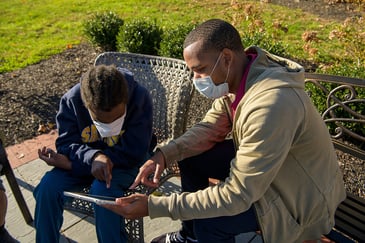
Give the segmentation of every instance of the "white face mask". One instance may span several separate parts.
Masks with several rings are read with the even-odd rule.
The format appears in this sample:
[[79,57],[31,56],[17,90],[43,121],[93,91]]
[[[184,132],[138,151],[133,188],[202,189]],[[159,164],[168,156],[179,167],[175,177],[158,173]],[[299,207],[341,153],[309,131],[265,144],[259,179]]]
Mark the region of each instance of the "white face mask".
[[127,111],[127,109],[125,109],[125,113],[121,117],[110,123],[104,123],[97,121],[96,121],[91,117],[92,120],[94,125],[95,125],[101,137],[110,137],[119,135],[123,126]]
[[221,53],[218,58],[209,76],[204,77],[200,78],[193,78],[193,82],[195,87],[200,93],[209,98],[215,99],[223,96],[229,93],[229,87],[227,81],[227,80],[229,73],[229,69],[224,83],[217,85],[215,85],[211,77],[222,55],[222,53]]

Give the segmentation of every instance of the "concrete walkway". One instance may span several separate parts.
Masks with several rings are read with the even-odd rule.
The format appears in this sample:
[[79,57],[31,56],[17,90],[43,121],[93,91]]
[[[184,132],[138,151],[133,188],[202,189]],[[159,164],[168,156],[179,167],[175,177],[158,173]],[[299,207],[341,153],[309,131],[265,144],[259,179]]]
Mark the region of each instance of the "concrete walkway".
[[[83,242],[92,243],[97,242],[94,226],[94,218],[73,212],[65,211],[64,214],[64,223],[61,231],[63,235],[59,242]],[[34,188],[39,182],[44,173],[51,168],[42,161],[37,159],[13,169],[26,202],[32,215],[34,215],[35,201],[32,194]],[[7,190],[6,192],[8,197],[8,209],[6,219],[6,226],[11,235],[21,242],[28,243],[35,242],[35,229],[31,226],[27,225],[16,202],[5,177],[2,178],[2,179]],[[179,229],[180,225],[180,221],[174,221],[168,218],[163,218],[151,220],[147,216],[144,220],[145,241],[149,242],[155,237],[163,233]],[[179,182],[178,178],[173,178],[164,186],[167,188],[171,188],[175,190],[179,190]]]
[[[94,226],[94,219],[81,214],[65,211],[64,214],[64,223],[61,232],[62,232],[61,243],[72,242],[82,242],[92,243],[97,242]],[[32,215],[34,214],[35,201],[32,194],[34,188],[39,182],[44,173],[51,168],[38,158],[28,163],[22,165],[13,169],[19,185]],[[5,177],[3,177],[4,184],[7,189],[8,203],[8,210],[6,218],[6,226],[9,232],[18,240],[23,243],[31,243],[35,242],[35,230],[33,227],[26,224]],[[180,221],[174,221],[169,218],[150,219],[149,217],[145,217],[144,222],[145,242],[149,242],[155,237],[167,232],[178,230],[180,227]],[[179,178],[172,178],[164,184],[162,192],[166,194],[173,192],[178,192],[180,189]],[[236,242],[247,242],[255,235],[251,234],[245,234],[238,237]],[[261,242],[261,238],[257,237],[252,242]]]
[[[13,146],[6,148],[7,154],[20,188],[27,204],[32,215],[34,215],[35,201],[32,194],[34,189],[46,171],[52,169],[41,160],[37,158],[37,149],[43,146],[54,147],[54,140],[56,137],[55,130],[47,134],[41,135],[35,138]],[[62,235],[60,241],[62,243],[70,242],[91,243],[97,242],[93,218],[65,210],[64,215],[64,222],[61,231]],[[8,208],[6,218],[6,227],[13,236],[22,243],[31,243],[35,242],[35,230],[33,226],[27,225],[23,217],[4,175],[2,178],[8,199]],[[178,230],[181,225],[180,221],[174,221],[169,218],[160,218],[151,220],[149,217],[144,217],[144,238],[145,242],[149,242],[154,238],[164,233]],[[167,195],[172,192],[180,192],[180,182],[179,178],[172,178],[164,184],[161,189],[161,193]],[[253,232],[248,234],[242,234],[236,238],[236,242],[250,242],[257,243],[262,242],[261,237],[256,237]]]

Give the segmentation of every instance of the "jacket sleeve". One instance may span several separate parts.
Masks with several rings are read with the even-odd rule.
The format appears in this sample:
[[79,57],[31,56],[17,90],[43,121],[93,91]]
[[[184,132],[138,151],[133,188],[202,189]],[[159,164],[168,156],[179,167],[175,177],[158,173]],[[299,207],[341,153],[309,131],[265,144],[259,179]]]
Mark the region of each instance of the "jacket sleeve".
[[184,159],[201,153],[210,149],[218,142],[223,141],[232,130],[232,126],[230,119],[226,110],[223,98],[214,101],[211,108],[207,113],[201,122],[197,123],[178,138],[170,141],[166,146],[159,146],[160,151],[163,153],[167,163],[175,161],[179,161]]

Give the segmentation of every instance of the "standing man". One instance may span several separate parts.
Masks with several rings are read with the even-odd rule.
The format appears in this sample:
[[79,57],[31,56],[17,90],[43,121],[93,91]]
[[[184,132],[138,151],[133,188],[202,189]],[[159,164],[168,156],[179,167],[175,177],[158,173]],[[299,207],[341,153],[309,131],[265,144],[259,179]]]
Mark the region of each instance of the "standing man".
[[[311,239],[320,239],[321,235],[329,233],[334,223],[334,216],[336,208],[345,197],[345,192],[342,176],[328,130],[322,119],[304,89],[304,70],[300,65],[290,60],[273,55],[257,47],[250,47],[244,50],[238,31],[230,24],[220,19],[212,19],[203,23],[190,32],[184,42],[184,60],[194,74],[193,84],[202,94],[215,100],[211,108],[203,119],[180,137],[159,148],[153,157],[142,166],[133,187],[141,182],[150,186],[157,186],[161,173],[170,161],[179,161],[183,193],[160,197],[141,195],[134,195],[116,200],[119,205],[106,207],[128,218],[135,218],[148,215],[152,218],[165,217],[183,220],[183,228],[178,232],[168,233],[157,238],[152,242],[233,242],[236,235],[244,232],[261,231],[264,242],[300,242]],[[221,183],[214,186],[208,186],[208,177],[220,179]],[[151,173],[155,173],[152,182],[148,177]],[[232,140],[227,139],[228,134],[232,134]]]
[[[39,157],[54,168],[45,174],[39,184],[34,191],[34,196],[36,200],[35,215],[36,242],[58,242],[63,221],[63,213],[64,191],[91,185],[91,194],[114,197],[121,197],[135,179],[141,164],[147,159],[152,133],[152,102],[148,91],[134,80],[132,75],[127,69],[121,69],[111,66],[100,65],[93,67],[81,78],[81,82],[73,87],[62,97],[59,110],[56,119],[59,135],[56,141],[57,152],[45,147],[39,150]],[[95,205],[95,223],[98,242],[127,242],[127,232],[121,233],[120,225],[125,219],[110,211]]]

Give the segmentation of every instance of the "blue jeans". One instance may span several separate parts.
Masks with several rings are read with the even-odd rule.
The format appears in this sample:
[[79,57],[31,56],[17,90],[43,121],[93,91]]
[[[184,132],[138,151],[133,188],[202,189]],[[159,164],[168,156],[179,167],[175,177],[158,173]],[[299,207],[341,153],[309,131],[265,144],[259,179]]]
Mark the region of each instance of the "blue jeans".
[[[198,190],[203,189],[209,186],[209,178],[213,178],[223,180],[229,176],[230,166],[230,162],[235,156],[236,152],[232,140],[225,140],[225,141],[217,144],[211,149],[199,155],[188,158],[179,162],[181,178],[182,191],[187,192],[194,192]],[[250,232],[259,230],[259,226],[257,222],[255,211],[253,205],[249,210],[234,216],[228,216],[213,218],[191,220],[182,222],[183,232],[192,238],[196,238],[200,242],[213,242],[228,243],[235,242],[234,237],[241,233]]]
[[[68,171],[57,168],[54,168],[45,174],[35,189],[33,194],[36,200],[34,224],[36,229],[36,243],[48,242],[59,242],[60,230],[63,223],[63,204],[64,200],[63,191],[75,191],[75,188],[79,188],[91,185],[91,194],[115,197],[119,197],[123,195],[124,191],[133,183],[134,179],[138,172],[138,168],[130,169],[129,170],[113,168],[111,186],[107,190],[105,182],[96,180],[92,177],[75,177]],[[124,218],[108,210],[98,206],[94,206],[95,212],[95,223],[98,242],[127,242],[127,235],[125,231],[120,231],[125,228],[120,226],[124,224]]]

